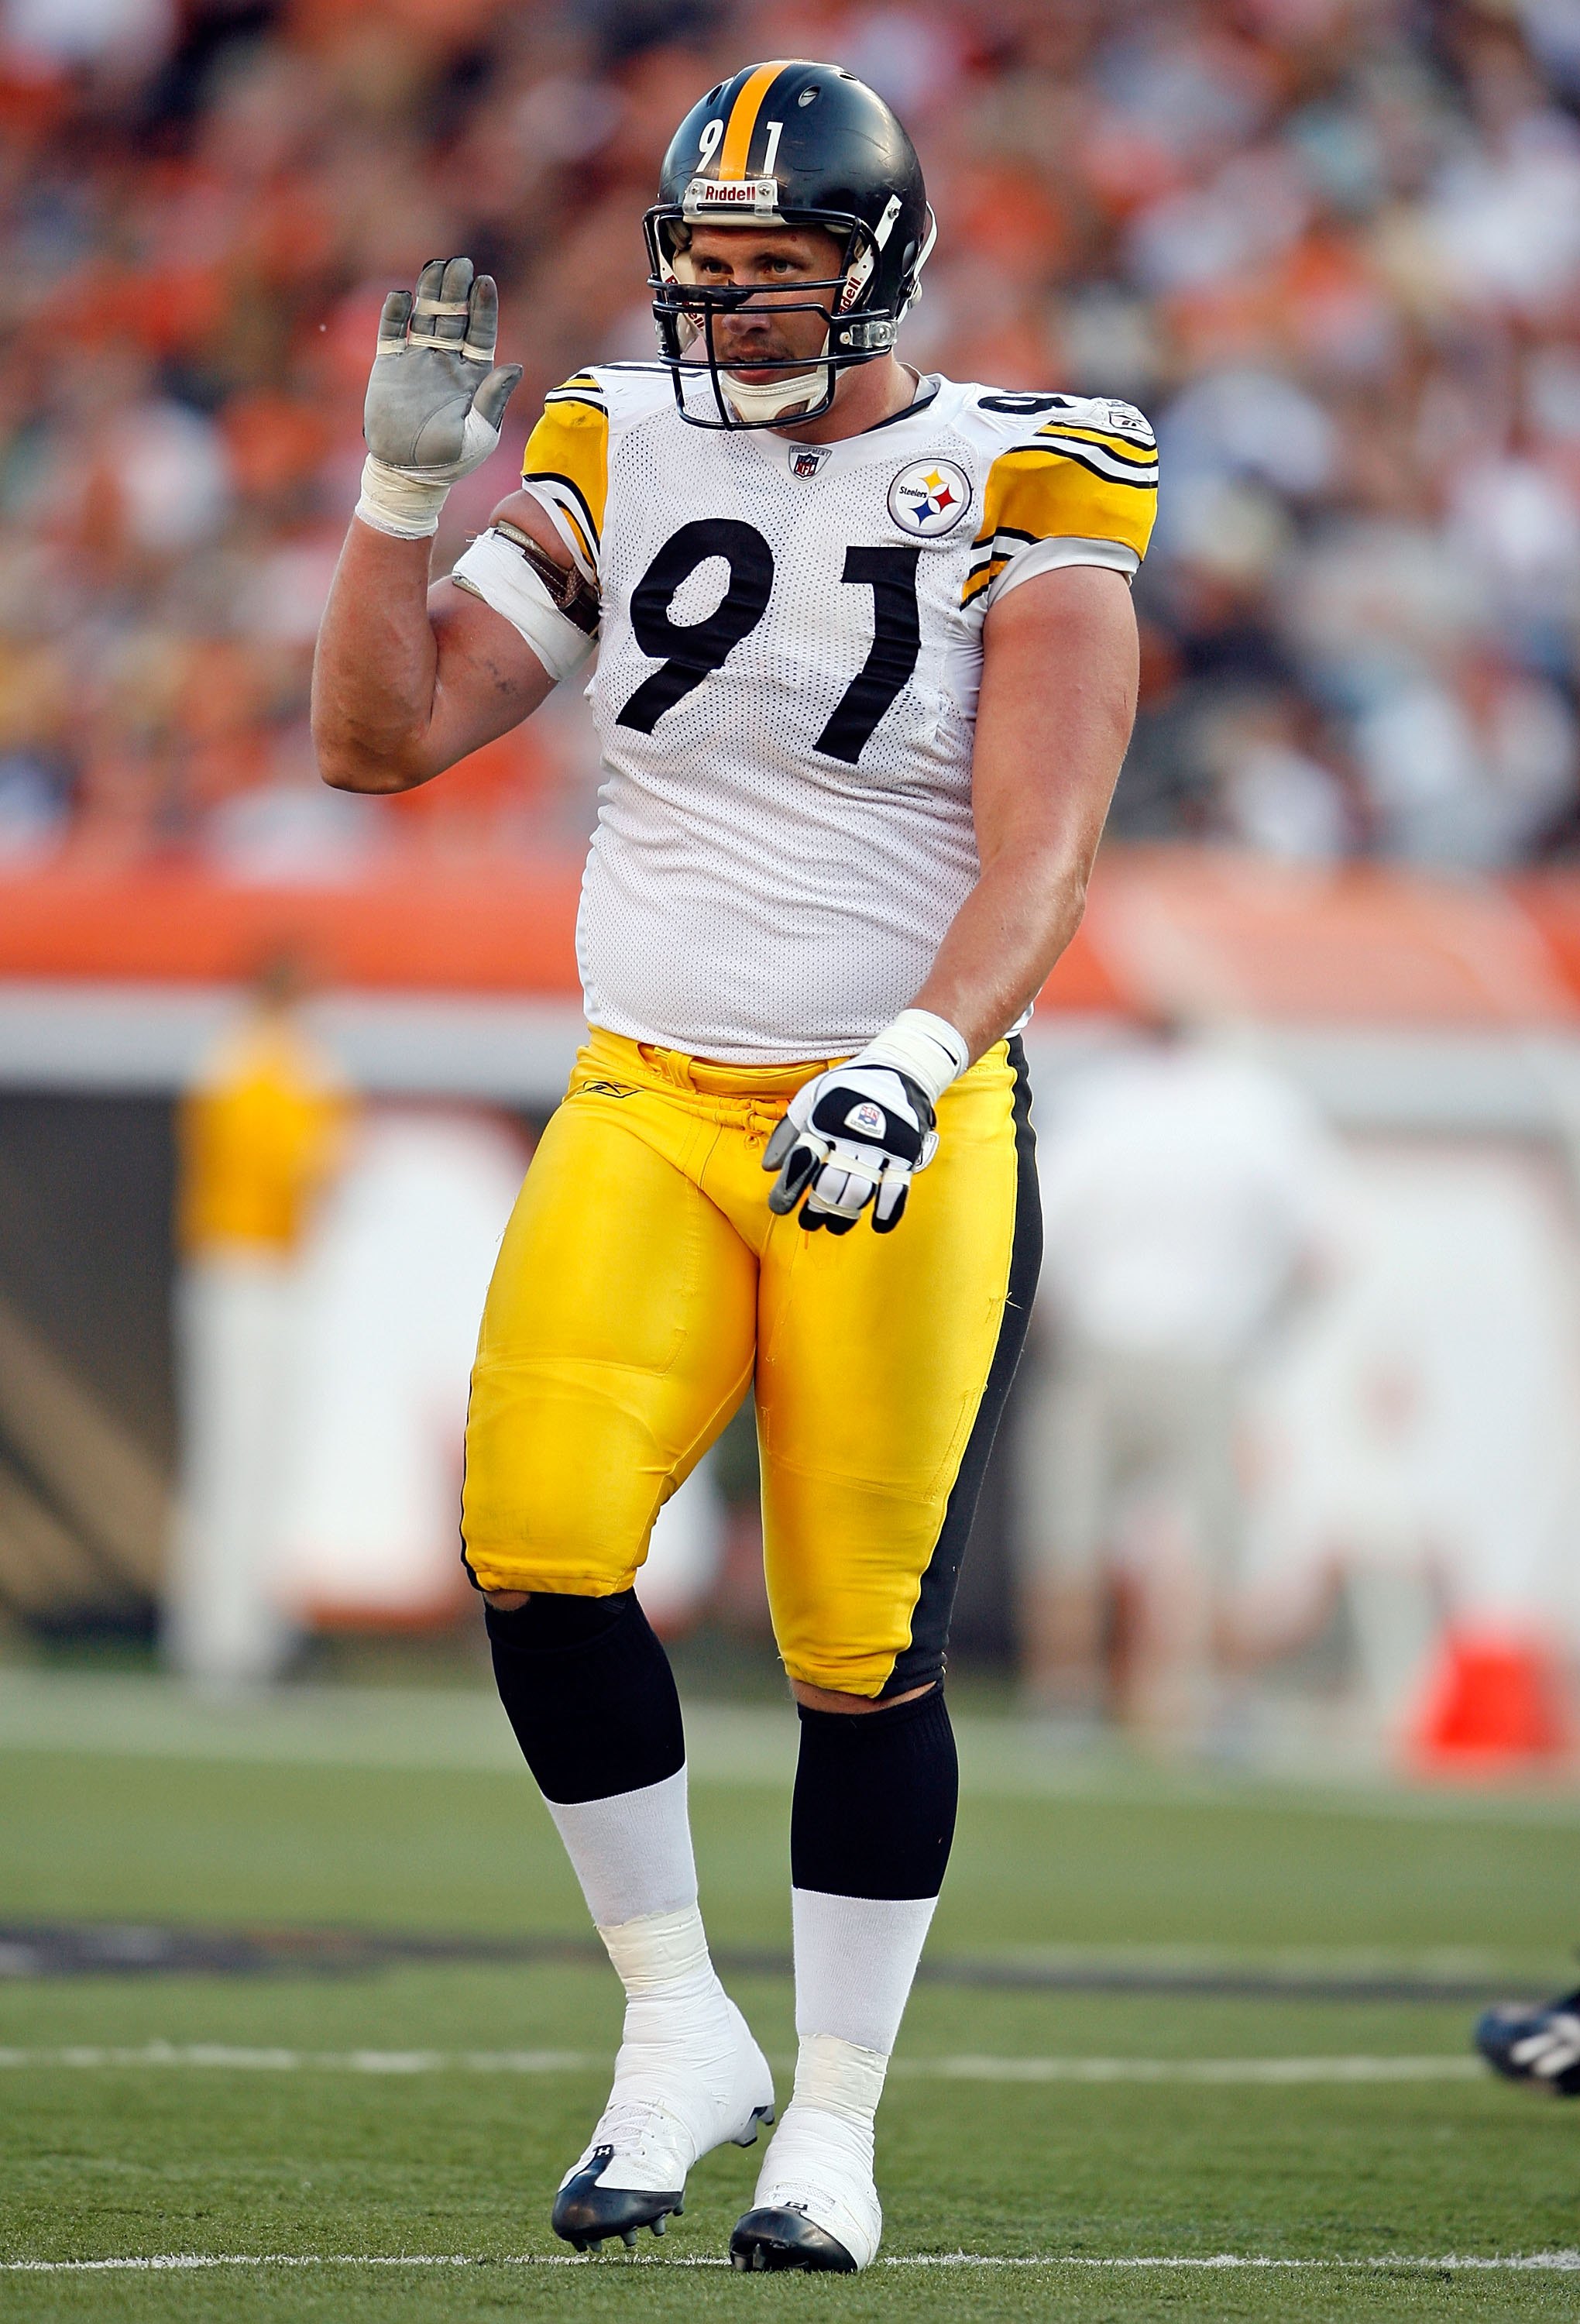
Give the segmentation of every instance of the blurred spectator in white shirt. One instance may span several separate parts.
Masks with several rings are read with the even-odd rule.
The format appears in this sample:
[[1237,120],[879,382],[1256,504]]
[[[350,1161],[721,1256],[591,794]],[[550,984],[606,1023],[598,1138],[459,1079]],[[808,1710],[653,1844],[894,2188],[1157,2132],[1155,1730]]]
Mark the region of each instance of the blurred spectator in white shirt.
[[1388,853],[1416,862],[1474,869],[1495,869],[1517,862],[1575,802],[1580,747],[1574,714],[1563,695],[1548,679],[1513,669],[1492,652],[1468,654],[1441,681],[1424,677],[1382,698],[1355,722],[1355,752]]
[[[1138,1487],[1166,1498],[1178,1548],[1167,1582],[1167,1617],[1155,1603],[1122,1710],[1138,1725],[1164,1733],[1199,1734],[1212,1718],[1214,1640],[1239,1559],[1239,1490],[1233,1460],[1236,1399],[1243,1369],[1315,1269],[1324,1241],[1334,1157],[1321,1123],[1301,1096],[1268,1067],[1205,1043],[1168,1038],[1085,1069],[1061,1094],[1038,1130],[1046,1248],[1033,1361],[1021,1401],[1017,1441],[1023,1557],[1021,1601],[1027,1689],[1043,1708],[1091,1713],[1104,1702],[1101,1642],[1110,1568]],[[1144,1589],[1166,1587],[1154,1572]]]

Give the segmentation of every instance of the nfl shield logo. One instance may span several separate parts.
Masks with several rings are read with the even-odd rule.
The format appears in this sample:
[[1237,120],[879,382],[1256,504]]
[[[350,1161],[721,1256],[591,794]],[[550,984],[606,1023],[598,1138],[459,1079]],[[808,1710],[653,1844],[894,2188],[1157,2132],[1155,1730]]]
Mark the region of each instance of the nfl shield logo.
[[789,449],[789,466],[791,475],[799,480],[814,478],[831,456],[832,447],[822,445],[792,445]]

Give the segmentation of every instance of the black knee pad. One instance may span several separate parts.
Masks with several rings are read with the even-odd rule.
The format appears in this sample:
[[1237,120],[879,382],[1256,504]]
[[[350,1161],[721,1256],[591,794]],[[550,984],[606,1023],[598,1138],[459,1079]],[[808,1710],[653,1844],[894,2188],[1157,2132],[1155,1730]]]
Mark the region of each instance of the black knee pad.
[[535,1592],[521,1609],[509,1613],[488,1604],[484,1611],[499,1693],[528,1764],[546,1797],[560,1805],[606,1798],[656,1784],[676,1773],[685,1760],[679,1701],[666,1656],[632,1591],[599,1598]]
[[958,1802],[958,1762],[942,1685],[914,1701],[869,1713],[842,1713],[800,1708],[800,1747],[792,1811],[792,1881],[798,1889],[869,1898],[910,1899],[935,1896],[942,1886],[952,1840]]

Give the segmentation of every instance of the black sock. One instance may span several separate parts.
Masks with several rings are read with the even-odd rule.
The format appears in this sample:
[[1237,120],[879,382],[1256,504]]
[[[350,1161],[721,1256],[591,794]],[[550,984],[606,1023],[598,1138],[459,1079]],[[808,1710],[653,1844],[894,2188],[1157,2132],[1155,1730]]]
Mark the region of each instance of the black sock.
[[677,1772],[685,1760],[680,1704],[667,1659],[632,1591],[598,1598],[534,1592],[522,1609],[506,1613],[489,1604],[484,1610],[499,1692],[526,1760],[546,1797],[560,1805],[606,1798],[657,1784]]
[[953,1834],[958,1798],[958,1763],[942,1689],[937,1686],[913,1701],[869,1713],[836,1713],[801,1707],[799,1754],[792,1811],[791,1851],[793,1886],[799,1889],[868,1898],[914,1899],[935,1896],[941,1889]]

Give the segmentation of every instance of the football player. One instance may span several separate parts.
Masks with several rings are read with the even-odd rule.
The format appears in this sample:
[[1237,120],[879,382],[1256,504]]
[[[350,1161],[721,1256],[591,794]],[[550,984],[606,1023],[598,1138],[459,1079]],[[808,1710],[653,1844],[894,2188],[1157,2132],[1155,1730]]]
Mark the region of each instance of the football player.
[[578,2249],[666,2224],[699,2156],[774,2119],[769,2069],[712,1969],[697,1904],[680,1711],[667,1662],[632,1590],[655,1516],[756,1382],[768,1599],[801,1728],[790,1835],[798,2057],[793,2093],[730,2249],[739,2267],[854,2270],[878,2248],[873,2116],[952,1840],[958,1783],[942,1674],[959,1561],[1026,1323],[1041,1248],[1021,1025],[1072,931],[1133,716],[1137,652],[1129,591],[1156,503],[1153,438],[1129,405],[919,377],[896,351],[935,231],[914,150],[889,108],[844,70],[774,60],[710,89],[677,129],[646,226],[658,359],[590,366],[551,394],[528,445],[522,486],[431,592],[427,549],[447,487],[491,450],[517,372],[495,366],[496,291],[457,257],[386,300],[365,410],[369,456],[320,641],[315,722],[326,779],[367,793],[420,784],[527,715],[598,649],[589,692],[606,769],[577,928],[590,1036],[524,1184],[488,1297],[473,1382],[462,1527],[504,1703],[629,1998],[610,2102],[554,2201],[554,2227]]

